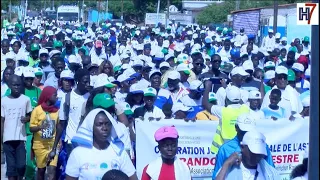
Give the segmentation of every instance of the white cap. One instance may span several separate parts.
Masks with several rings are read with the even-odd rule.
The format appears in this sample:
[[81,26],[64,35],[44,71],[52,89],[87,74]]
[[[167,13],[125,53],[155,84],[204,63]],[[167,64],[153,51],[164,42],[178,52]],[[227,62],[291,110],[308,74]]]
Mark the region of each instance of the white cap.
[[278,39],[282,36],[281,35],[278,31],[278,33],[276,33],[275,38]]
[[43,48],[42,47],[39,51],[39,56],[42,54],[48,54],[49,56],[49,53],[47,49]]
[[23,53],[18,53],[15,58],[15,60],[19,60],[17,61],[21,60],[24,61],[29,62],[28,59],[27,54]]
[[249,96],[248,99],[261,99],[261,93],[260,92],[256,90],[253,90],[249,92]]
[[288,69],[284,66],[277,66],[276,71],[275,69],[276,74],[283,74],[288,75]]
[[179,62],[184,62],[188,60],[188,55],[183,53],[182,53],[178,55],[177,60]]
[[135,94],[140,93],[144,93],[144,92],[142,88],[138,83],[136,83],[130,86],[130,93],[134,93]]
[[49,56],[51,59],[54,55],[58,54],[61,54],[61,51],[57,50],[52,50],[53,51],[50,51]]
[[151,77],[151,76],[155,74],[160,74],[158,75],[162,76],[162,73],[160,71],[156,70],[152,70],[151,72],[150,70],[149,77],[150,79]]
[[142,60],[138,59],[135,59],[133,62],[132,67],[137,66],[143,66],[143,64],[144,64]]
[[258,154],[267,155],[266,146],[266,140],[265,136],[261,133],[257,131],[250,131],[246,132],[242,140],[241,145],[247,145],[250,151],[254,154]]
[[166,67],[170,68],[170,66],[168,62],[164,62],[160,63],[160,70],[162,67]]
[[35,35],[33,36],[39,39],[41,38],[39,34],[35,34],[37,35]]
[[144,94],[144,96],[153,96],[153,97],[157,96],[157,92],[156,89],[152,88],[153,87],[147,87],[149,88],[145,88],[143,92]]
[[275,78],[275,71],[271,70],[269,70],[265,72],[264,77],[265,80],[269,80]]
[[226,97],[232,102],[239,102],[241,99],[241,92],[239,88],[235,86],[231,85],[232,86],[228,86],[226,89]]
[[163,42],[163,47],[168,48],[170,44],[171,43],[167,40],[166,40],[164,41]]
[[249,75],[244,69],[242,66],[236,66],[238,67],[234,67],[231,72],[231,76],[237,75],[238,74],[242,76],[248,76]]
[[22,76],[24,70],[24,66],[18,66],[20,67],[16,67],[14,71],[14,74],[20,76]]
[[121,69],[125,70],[131,67],[130,66],[129,64],[123,64],[122,66],[121,64]]
[[187,35],[192,35],[193,33],[193,32],[189,30],[188,32],[187,30]]
[[139,50],[143,50],[143,45],[141,44],[137,44],[139,45],[136,45],[135,49],[138,51]]
[[305,96],[307,97],[303,98],[301,102],[302,102],[303,107],[309,107],[310,105],[310,96]]
[[292,69],[297,71],[304,72],[304,66],[300,63],[294,63],[292,67]]
[[80,60],[77,56],[73,55],[70,55],[68,58],[69,63],[75,63],[80,64]]
[[180,81],[181,78],[180,73],[177,71],[170,71],[168,74],[168,79],[170,79],[174,80],[179,79]]
[[164,53],[163,53],[160,51],[155,54],[155,58],[163,59],[164,57]]
[[72,71],[68,70],[63,70],[60,75],[60,78],[68,79],[72,79],[73,81],[74,77],[74,73]]
[[[241,43],[237,41],[234,43],[235,48],[236,47],[241,47]],[[241,57],[241,56],[240,55],[240,57]]]
[[127,53],[122,53],[120,56],[121,61],[122,60],[130,57],[129,56]]
[[169,55],[168,53],[165,57],[165,61],[166,61],[171,58],[174,58],[174,55],[173,55],[169,53]]
[[185,40],[184,43],[184,45],[189,44],[191,44],[191,41],[189,40]]
[[124,74],[122,74],[118,76],[117,81],[121,82],[119,83],[123,82],[129,78]]
[[186,72],[187,70],[190,74],[190,69],[188,65],[184,63],[179,64],[176,68],[176,71],[181,72],[181,71]]
[[191,82],[189,88],[191,90],[195,90],[204,89],[204,87],[203,83],[199,80],[194,80],[192,81]]
[[305,74],[305,76],[308,77],[312,76],[311,75],[311,67],[310,66],[306,69]]
[[84,44],[86,44],[94,41],[92,41],[92,40],[87,38],[86,40],[85,38]]
[[269,29],[268,32],[269,33],[273,33],[273,29]]
[[201,54],[200,50],[198,48],[194,48],[194,46],[191,50],[191,55],[196,54]]
[[19,42],[19,40],[15,39],[13,39],[10,41],[10,45],[12,45],[16,42]]
[[193,34],[192,37],[192,39],[194,39],[198,38],[198,34]]
[[267,68],[271,67],[275,67],[275,63],[271,61],[267,61],[264,65],[264,67],[269,67]]
[[172,109],[172,113],[174,114],[179,111],[187,112],[188,111],[192,109],[193,108],[184,105],[184,104],[180,102],[177,102],[173,104]]
[[178,52],[182,52],[183,51],[183,47],[180,45],[176,45],[174,48],[174,50]]
[[287,41],[287,37],[283,37],[279,40],[282,41]]
[[256,126],[256,121],[253,116],[248,113],[244,113],[246,114],[242,114],[238,116],[236,124],[237,124],[241,131],[247,131],[245,132],[249,131],[254,130]]
[[254,70],[253,63],[251,60],[248,60],[244,61],[242,66],[244,69],[245,70]]
[[107,84],[111,82],[108,82],[108,75],[104,73],[102,73],[100,74],[95,78],[94,87],[95,88],[101,87],[106,85]]
[[26,77],[30,77],[34,78],[35,76],[34,69],[32,67],[28,66],[26,67],[24,67],[23,70],[23,76]]

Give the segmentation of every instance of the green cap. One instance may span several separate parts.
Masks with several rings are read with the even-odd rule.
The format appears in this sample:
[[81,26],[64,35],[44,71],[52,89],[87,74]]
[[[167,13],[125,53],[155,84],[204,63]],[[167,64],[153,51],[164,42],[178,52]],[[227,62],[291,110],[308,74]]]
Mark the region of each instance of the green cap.
[[293,70],[291,69],[289,69],[288,72],[288,81],[295,81],[295,74]]
[[308,42],[310,41],[310,38],[307,36],[305,36],[303,40],[303,41]]
[[209,95],[209,102],[212,102],[217,100],[215,96],[215,93],[214,92],[210,92]]
[[125,104],[124,110],[124,114],[127,115],[132,115],[133,114],[133,110],[132,112],[131,108],[129,104],[125,102],[124,104]]
[[223,28],[221,27],[219,27],[217,31],[223,31]]
[[113,68],[114,72],[120,71],[121,70],[121,66],[116,66]]
[[108,108],[116,104],[115,103],[114,101],[109,94],[105,93],[99,93],[101,94],[97,94],[93,99],[93,107],[96,108],[100,106],[104,108]]
[[224,72],[230,73],[232,71],[233,67],[234,66],[230,63],[226,63],[220,67],[220,70]]
[[106,83],[105,87],[109,88],[113,88],[117,86],[116,85],[108,81],[107,80],[107,85]]
[[34,44],[34,42],[31,46],[31,51],[36,51],[40,49],[39,45],[38,44]]
[[54,46],[53,44],[54,48],[60,47],[64,46],[63,45],[61,41],[54,41]]
[[154,88],[150,87],[144,90],[144,96],[148,96],[155,97],[157,93],[157,92]]
[[186,75],[190,75],[190,70],[185,70],[183,71]]

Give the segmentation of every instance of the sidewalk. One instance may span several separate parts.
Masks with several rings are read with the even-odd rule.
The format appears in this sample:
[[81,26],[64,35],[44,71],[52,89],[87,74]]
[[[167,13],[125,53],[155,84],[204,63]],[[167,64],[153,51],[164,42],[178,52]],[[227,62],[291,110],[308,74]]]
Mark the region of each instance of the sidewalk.
[[2,164],[1,167],[1,180],[7,180],[6,175],[5,177],[6,169],[4,164]]

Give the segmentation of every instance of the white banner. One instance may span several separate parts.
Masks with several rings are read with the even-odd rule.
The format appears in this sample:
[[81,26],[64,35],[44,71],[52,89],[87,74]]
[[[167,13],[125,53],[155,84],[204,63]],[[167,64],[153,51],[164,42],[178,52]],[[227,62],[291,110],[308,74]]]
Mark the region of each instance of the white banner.
[[[218,122],[212,121],[206,121],[186,122],[182,120],[162,120],[157,122],[155,121],[136,121],[136,156],[137,174],[140,180],[142,174],[143,168],[158,157],[160,156],[157,144],[154,139],[154,134],[156,130],[163,126],[173,125],[177,128],[179,135],[179,145],[177,156],[182,160],[186,162],[190,168],[193,179],[203,180],[211,178],[215,162],[215,154],[210,153],[210,149],[212,141]],[[272,154],[276,170],[277,169],[283,180],[288,179],[291,172],[296,165],[301,164],[305,148],[309,145],[309,122],[305,120],[301,119],[292,122],[286,119],[282,119],[277,121],[269,121],[269,120],[257,122],[257,130],[261,132],[266,136],[266,140]]]
[[146,25],[157,25],[158,23],[165,24],[166,22],[166,15],[163,13],[158,13],[160,14],[154,13],[146,13],[145,22]]

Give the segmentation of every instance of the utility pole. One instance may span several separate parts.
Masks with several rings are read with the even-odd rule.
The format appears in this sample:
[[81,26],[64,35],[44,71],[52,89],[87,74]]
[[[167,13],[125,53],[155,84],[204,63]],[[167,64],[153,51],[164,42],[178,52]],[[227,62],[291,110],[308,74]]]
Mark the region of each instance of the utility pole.
[[159,18],[160,4],[160,0],[158,0],[157,9],[157,25],[159,22]]
[[277,23],[278,9],[278,0],[274,0],[274,14],[273,18],[274,16],[273,23],[273,28],[274,34],[277,33]]
[[106,13],[108,13],[108,0],[106,0]]
[[52,0],[52,10],[54,10],[54,0]]
[[123,0],[121,0],[121,20],[123,20]]
[[[311,42],[311,55],[312,59],[314,59],[311,63],[311,80],[310,84],[311,84],[310,90],[311,96],[310,94],[311,99],[310,106],[310,114],[309,137],[309,142],[308,175],[309,179],[315,179],[319,178],[319,169],[318,171],[319,165],[319,132],[318,128],[319,124],[319,112],[317,108],[319,107],[319,74],[318,76],[319,68],[319,61],[317,61],[319,58],[319,52],[317,48],[319,47],[319,41],[315,38],[319,38],[319,25],[312,25],[311,30],[311,36],[313,40]],[[311,2],[315,3],[319,3],[319,0],[314,0]]]
[[240,9],[240,0],[236,0],[236,8],[235,9],[236,11]]
[[9,2],[9,17],[10,23],[12,19],[10,18],[12,18],[11,13],[12,8],[12,4],[11,0]]
[[166,17],[166,21],[165,28],[168,24],[169,18],[169,12],[170,0],[167,0],[167,10]]

